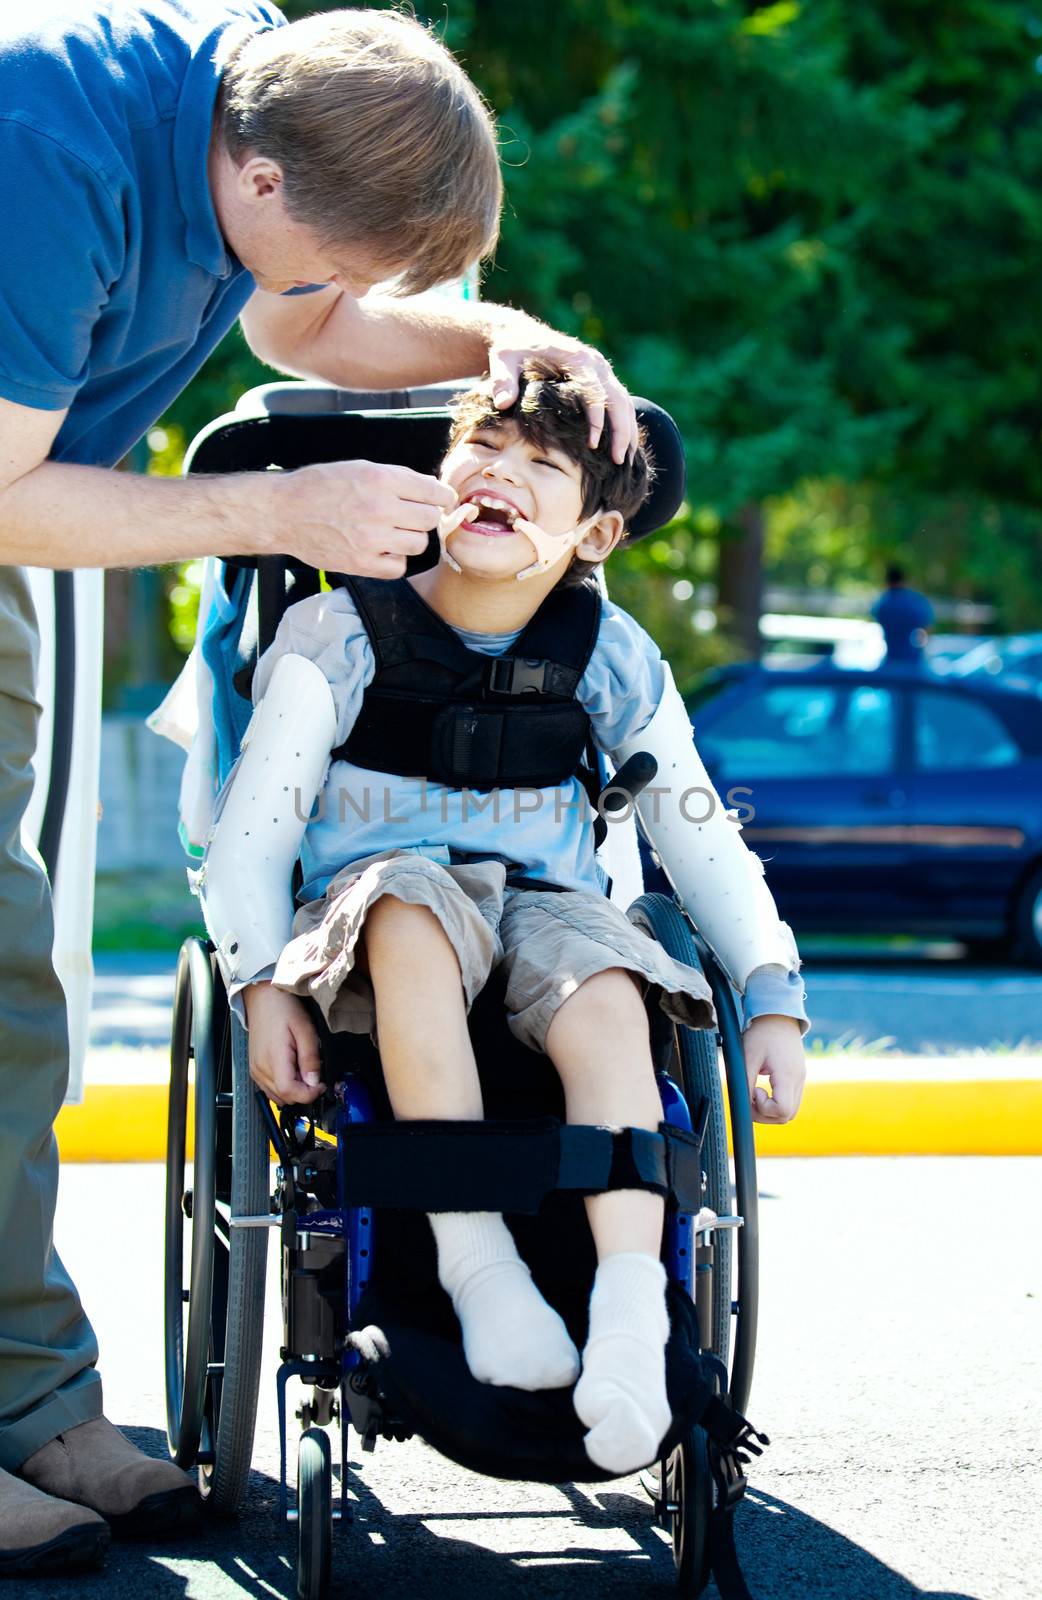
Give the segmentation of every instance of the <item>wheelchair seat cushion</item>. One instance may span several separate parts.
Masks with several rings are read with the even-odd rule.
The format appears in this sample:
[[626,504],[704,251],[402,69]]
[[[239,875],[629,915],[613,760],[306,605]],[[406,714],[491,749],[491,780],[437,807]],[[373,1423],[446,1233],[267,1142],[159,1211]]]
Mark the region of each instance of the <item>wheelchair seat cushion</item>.
[[[583,1446],[584,1428],[573,1409],[571,1388],[533,1392],[479,1383],[468,1371],[458,1333],[442,1317],[427,1327],[404,1319],[404,1306],[371,1287],[358,1308],[358,1326],[377,1325],[386,1337],[390,1355],[375,1366],[377,1383],[395,1417],[410,1426],[434,1448],[465,1467],[494,1477],[555,1483],[605,1481],[613,1475],[593,1465]],[[699,1353],[694,1309],[685,1292],[671,1284],[666,1292],[672,1330],[666,1352],[668,1394],[674,1421],[659,1451],[667,1454],[698,1419],[715,1382],[711,1364]]]

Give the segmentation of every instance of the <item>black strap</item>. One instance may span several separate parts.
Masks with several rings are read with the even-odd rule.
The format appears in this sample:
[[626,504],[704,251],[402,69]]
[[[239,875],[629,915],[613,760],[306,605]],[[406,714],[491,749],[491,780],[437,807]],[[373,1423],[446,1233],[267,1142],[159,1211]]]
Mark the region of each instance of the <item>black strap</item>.
[[426,1121],[353,1125],[345,1136],[343,1204],[427,1211],[500,1211],[535,1215],[546,1195],[558,1189],[588,1194],[623,1188],[640,1188],[671,1196],[680,1209],[695,1212],[701,1204],[702,1180],[699,1136],[661,1123],[659,1131],[560,1124],[554,1117],[519,1121],[454,1122]]
[[[489,664],[484,686],[493,693],[513,695],[538,693],[571,697],[587,666],[598,636],[601,611],[601,594],[592,582],[551,591],[505,656],[482,658]],[[367,631],[374,654],[377,679],[384,668],[397,666],[408,660],[433,659],[467,672],[482,653],[468,649],[453,629],[423,599],[407,579],[381,580],[352,576],[344,581]]]
[[601,603],[597,587],[587,584],[548,595],[506,656],[491,657],[467,648],[451,627],[426,604],[407,580],[384,581],[352,577],[344,581],[366,628],[377,666],[348,739],[334,748],[331,759],[475,790],[554,786],[582,768],[582,751],[589,737],[589,718],[574,695],[598,637]]
[[345,759],[363,767],[429,780],[478,792],[501,788],[543,788],[558,785],[580,758],[589,720],[577,700],[542,705],[539,709],[516,704],[509,709],[481,704],[466,705],[369,687],[348,740],[331,750],[332,761]]
[[512,657],[532,662],[544,660],[551,664],[558,663],[571,668],[576,675],[575,684],[567,693],[573,693],[587,667],[598,637],[601,615],[601,594],[595,583],[583,583],[578,585],[556,588],[549,593],[508,653]]

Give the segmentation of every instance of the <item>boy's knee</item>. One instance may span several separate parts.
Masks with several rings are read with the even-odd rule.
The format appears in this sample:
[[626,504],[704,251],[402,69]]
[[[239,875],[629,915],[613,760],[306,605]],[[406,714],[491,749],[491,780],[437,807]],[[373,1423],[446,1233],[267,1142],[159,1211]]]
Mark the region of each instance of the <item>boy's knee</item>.
[[647,1035],[647,1018],[642,996],[641,980],[625,969],[616,968],[599,972],[586,979],[557,1007],[547,1031],[545,1048],[550,1050],[561,1041],[562,1035],[572,1036],[576,1031],[593,1036],[626,1039],[638,1034],[643,1038]]
[[420,942],[429,950],[434,942],[456,952],[437,914],[427,905],[404,901],[389,894],[383,894],[371,905],[366,913],[363,940],[370,956],[385,949],[399,959],[413,946]]
[[560,1007],[560,1011],[570,1008],[571,1015],[588,1013],[604,1020],[610,1013],[628,1020],[643,1014],[643,980],[637,975],[622,967],[603,970],[585,979]]

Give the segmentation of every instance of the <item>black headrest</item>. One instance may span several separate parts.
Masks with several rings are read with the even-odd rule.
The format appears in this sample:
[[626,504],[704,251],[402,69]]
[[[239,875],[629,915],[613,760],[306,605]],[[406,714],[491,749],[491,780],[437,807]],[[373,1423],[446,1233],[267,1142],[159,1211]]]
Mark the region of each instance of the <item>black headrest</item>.
[[[424,473],[434,473],[446,450],[450,419],[447,409],[430,410],[369,411],[305,414],[277,413],[219,419],[197,437],[190,450],[187,471],[211,473],[264,470],[273,466],[288,470],[307,465],[355,458],[402,464]],[[681,436],[671,416],[653,403],[639,398],[635,403],[656,463],[657,477],[650,496],[630,525],[631,539],[641,538],[667,524],[679,509],[685,490],[685,461]]]

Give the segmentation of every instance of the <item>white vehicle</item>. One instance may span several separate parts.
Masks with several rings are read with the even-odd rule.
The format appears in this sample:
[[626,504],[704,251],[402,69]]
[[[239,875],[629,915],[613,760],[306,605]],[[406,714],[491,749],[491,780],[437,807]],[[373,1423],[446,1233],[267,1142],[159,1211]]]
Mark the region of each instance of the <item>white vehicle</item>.
[[881,663],[885,650],[883,633],[879,623],[860,619],[767,612],[761,615],[759,626],[764,646],[763,665],[768,668],[808,664],[808,657],[828,660],[832,665],[843,668],[872,669]]

